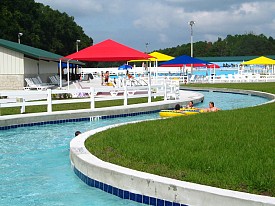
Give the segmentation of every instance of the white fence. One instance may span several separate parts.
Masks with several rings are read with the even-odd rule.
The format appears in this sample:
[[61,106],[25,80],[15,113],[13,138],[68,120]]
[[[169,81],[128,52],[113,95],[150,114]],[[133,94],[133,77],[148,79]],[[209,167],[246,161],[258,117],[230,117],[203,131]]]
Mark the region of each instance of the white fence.
[[[148,103],[150,103],[152,97],[163,96],[163,100],[174,99],[179,99],[179,81],[171,81],[167,82],[164,82],[161,84],[157,84],[145,86],[131,87],[126,86],[122,88],[104,87],[97,88],[91,87],[88,89],[81,89],[59,90],[53,90],[49,89],[45,91],[40,90],[38,91],[18,91],[0,92],[0,108],[17,107],[21,107],[21,113],[25,113],[25,107],[28,106],[43,105],[47,105],[47,112],[53,112],[52,106],[56,104],[80,103],[85,102],[90,102],[90,109],[95,109],[95,102],[100,101],[114,100],[119,99],[123,99],[123,105],[128,105],[128,99],[135,98],[148,97]],[[77,97],[75,98],[64,98],[60,99],[52,98],[55,96],[63,95],[68,94],[67,96]],[[35,100],[32,100],[32,96]]]

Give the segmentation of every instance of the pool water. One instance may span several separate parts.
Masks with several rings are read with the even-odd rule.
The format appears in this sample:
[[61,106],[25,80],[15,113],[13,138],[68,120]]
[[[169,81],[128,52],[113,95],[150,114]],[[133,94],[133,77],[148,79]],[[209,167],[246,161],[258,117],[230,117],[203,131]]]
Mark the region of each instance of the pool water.
[[226,93],[216,92],[199,91],[200,94],[201,92],[204,96],[204,102],[202,103],[197,104],[194,106],[201,108],[207,108],[210,101],[214,102],[216,107],[220,108],[223,110],[230,110],[239,108],[243,108],[257,105],[265,103],[268,99],[257,96],[254,96],[243,94]]
[[[69,156],[69,145],[72,138],[74,138],[74,132],[78,130],[82,132],[100,127],[117,123],[138,120],[151,119],[155,119],[159,117],[158,113],[144,115],[100,120],[91,122],[78,122],[49,125],[26,127],[0,131],[0,180],[1,184],[0,191],[0,205],[12,205],[16,206],[21,205],[46,205],[55,205],[62,206],[75,205],[79,206],[122,205],[141,205],[141,204],[119,198],[94,188],[88,186],[77,177],[71,168]],[[239,107],[246,107],[262,103],[267,101],[267,99],[253,96],[211,92],[202,92],[205,96],[205,102],[199,104],[200,107],[208,107],[208,101],[214,101],[217,107],[224,109],[233,109]]]

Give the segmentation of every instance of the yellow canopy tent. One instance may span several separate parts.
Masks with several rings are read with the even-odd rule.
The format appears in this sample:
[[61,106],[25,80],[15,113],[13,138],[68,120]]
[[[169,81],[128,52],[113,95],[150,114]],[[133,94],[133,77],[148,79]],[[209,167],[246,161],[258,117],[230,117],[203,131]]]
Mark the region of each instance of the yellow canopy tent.
[[275,65],[275,60],[262,56],[259,57],[242,63],[240,64],[244,65]]
[[[272,65],[272,72],[274,75],[275,71],[274,67],[275,63],[275,60],[268,58],[264,56],[260,56],[260,57],[254,59],[241,63],[241,65],[265,65],[265,70],[267,65]],[[255,71],[254,72],[255,74]]]
[[153,56],[153,58],[146,59],[142,60],[131,60],[127,62],[137,62],[152,61],[168,61],[174,59],[174,57],[164,54],[163,54],[159,52],[153,52],[148,55]]
[[151,62],[154,62],[154,67],[156,68],[155,72],[156,70],[156,76],[158,72],[158,62],[161,61],[168,61],[174,59],[174,57],[164,54],[163,54],[159,52],[153,52],[148,55],[153,56],[153,58],[146,59],[140,60],[131,60],[127,62],[148,62],[150,63],[149,67],[151,68]]

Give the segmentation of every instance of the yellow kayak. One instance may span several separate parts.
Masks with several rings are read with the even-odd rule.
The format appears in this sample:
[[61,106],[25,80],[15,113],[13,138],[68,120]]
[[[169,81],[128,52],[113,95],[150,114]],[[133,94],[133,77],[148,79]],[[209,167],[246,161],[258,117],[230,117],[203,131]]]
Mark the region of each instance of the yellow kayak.
[[183,108],[179,110],[161,110],[159,113],[161,117],[167,117],[184,116],[198,114],[204,111],[202,109],[194,108],[190,108],[192,109],[188,108],[188,109]]

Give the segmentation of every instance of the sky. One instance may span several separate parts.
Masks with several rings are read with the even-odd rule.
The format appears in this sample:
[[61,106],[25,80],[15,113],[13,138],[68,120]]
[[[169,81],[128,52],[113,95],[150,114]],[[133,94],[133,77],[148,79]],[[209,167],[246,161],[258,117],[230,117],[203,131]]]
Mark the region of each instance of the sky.
[[107,39],[112,39],[123,44],[141,51],[150,52],[155,50],[169,48],[188,43],[191,41],[191,30],[190,21],[195,21],[195,25],[193,25],[193,42],[202,41],[216,41],[220,38],[224,39],[227,35],[231,35],[252,33],[256,35],[263,34],[268,37],[271,36],[275,38],[275,0],[76,0],[34,0],[49,6],[53,9],[62,12],[66,12],[69,16],[73,16],[77,24],[83,28],[84,32],[94,40],[94,44],[98,43]]

